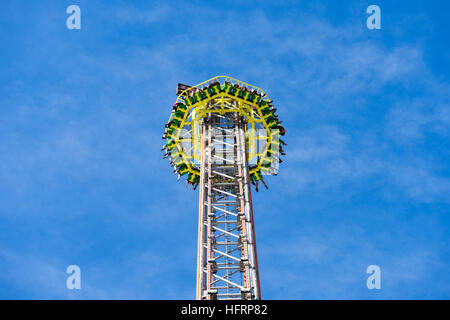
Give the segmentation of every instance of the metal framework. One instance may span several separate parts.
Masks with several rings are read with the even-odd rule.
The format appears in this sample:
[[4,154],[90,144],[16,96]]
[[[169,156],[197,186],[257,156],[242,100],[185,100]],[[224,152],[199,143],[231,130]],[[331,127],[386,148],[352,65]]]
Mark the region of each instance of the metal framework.
[[227,113],[223,115],[212,113],[204,120],[202,128],[202,149],[199,226],[197,285],[197,299],[261,299],[253,215],[251,201],[251,192],[246,154],[245,135],[243,120],[237,113]]
[[258,183],[262,182],[267,187],[262,175],[277,175],[281,155],[285,155],[282,146],[286,144],[279,138],[286,133],[276,114],[272,102],[264,91],[256,87],[227,76],[218,76],[192,87],[182,84],[178,85],[177,98],[163,136],[168,141],[161,150],[167,150],[164,159],[168,157],[178,177],[187,176],[186,182],[195,188],[200,185],[199,198],[198,252],[196,298],[209,300],[214,299],[261,299],[261,295],[251,193],[251,183],[258,190]]

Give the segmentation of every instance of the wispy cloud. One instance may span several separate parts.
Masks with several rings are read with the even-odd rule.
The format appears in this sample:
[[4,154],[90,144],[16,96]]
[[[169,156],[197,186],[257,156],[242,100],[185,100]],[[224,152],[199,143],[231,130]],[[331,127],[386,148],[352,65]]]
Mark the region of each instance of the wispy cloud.
[[[268,179],[273,193],[255,195],[258,235],[266,297],[279,298],[371,298],[364,287],[367,264],[380,263],[392,288],[382,297],[420,296],[419,289],[401,287],[408,280],[424,287],[428,272],[435,276],[448,265],[448,254],[436,243],[445,238],[446,227],[438,224],[439,211],[424,207],[427,219],[412,211],[403,217],[402,208],[412,203],[406,210],[437,203],[447,207],[450,188],[448,173],[449,82],[432,74],[422,42],[398,37],[402,28],[382,30],[394,38],[387,41],[367,33],[362,22],[355,18],[335,24],[318,10],[273,13],[279,4],[272,8],[253,7],[239,10],[187,3],[150,5],[143,3],[100,10],[94,25],[109,25],[112,30],[95,29],[92,21],[81,33],[57,33],[39,42],[36,29],[22,35],[25,43],[39,43],[39,54],[21,49],[21,61],[8,67],[1,96],[0,139],[0,220],[9,233],[0,239],[2,280],[25,296],[77,298],[66,291],[64,267],[80,256],[87,281],[83,298],[190,298],[194,286],[197,195],[177,184],[168,164],[160,159],[161,132],[173,102],[176,82],[195,84],[218,74],[226,74],[262,87],[274,100],[287,131],[287,153],[278,177]],[[449,291],[444,283],[437,294]],[[26,233],[29,238],[13,241]],[[407,220],[418,215],[418,223]],[[33,282],[35,270],[41,275]],[[416,268],[408,274],[410,264]]]

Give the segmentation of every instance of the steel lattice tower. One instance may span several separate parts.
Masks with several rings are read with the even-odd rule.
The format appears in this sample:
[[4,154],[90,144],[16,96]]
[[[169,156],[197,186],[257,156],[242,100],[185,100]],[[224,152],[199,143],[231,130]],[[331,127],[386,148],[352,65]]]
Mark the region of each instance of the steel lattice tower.
[[260,299],[260,289],[251,199],[243,120],[237,113],[228,113],[224,115],[211,113],[205,120],[202,129],[202,154],[200,194],[198,259],[197,282],[197,299],[213,299],[217,298],[238,299]]
[[[276,174],[280,160],[279,153],[285,154],[280,147],[280,134],[284,136],[284,131],[275,115],[275,110],[262,90],[228,77],[217,77],[194,87],[179,85],[177,93],[179,97],[173,108],[172,114],[163,137],[169,140],[163,149],[168,148],[165,157],[170,157],[175,173],[180,175],[188,174],[187,181],[195,187],[199,184],[199,221],[198,230],[197,299],[261,299],[260,284],[250,183],[256,185],[262,178],[262,174]],[[223,84],[219,80],[225,80]]]

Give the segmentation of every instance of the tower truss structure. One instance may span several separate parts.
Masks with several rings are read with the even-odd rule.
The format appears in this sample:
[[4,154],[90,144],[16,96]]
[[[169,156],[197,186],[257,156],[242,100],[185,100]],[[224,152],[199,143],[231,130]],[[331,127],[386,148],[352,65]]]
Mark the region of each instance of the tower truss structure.
[[178,96],[163,137],[168,140],[163,149],[167,149],[165,157],[169,157],[179,177],[187,174],[187,182],[196,188],[199,184],[198,260],[197,265],[197,299],[261,299],[261,295],[251,191],[251,184],[257,185],[261,180],[267,188],[262,175],[276,174],[280,160],[280,154],[284,154],[281,145],[285,143],[280,139],[280,135],[284,135],[284,130],[275,114],[276,109],[272,105],[266,94],[260,89],[229,77],[216,77],[193,87],[179,85]]
[[245,147],[245,135],[243,119],[236,113],[227,113],[223,115],[212,113],[203,121],[202,134],[203,134],[200,197],[197,285],[197,299],[260,299],[260,287],[252,208],[251,203],[251,193]]

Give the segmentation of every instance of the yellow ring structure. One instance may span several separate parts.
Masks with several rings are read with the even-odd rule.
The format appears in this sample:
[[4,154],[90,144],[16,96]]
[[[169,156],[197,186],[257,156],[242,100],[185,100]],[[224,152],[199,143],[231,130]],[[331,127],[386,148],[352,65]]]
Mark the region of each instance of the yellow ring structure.
[[246,137],[249,166],[249,172],[253,180],[260,180],[262,174],[274,174],[278,169],[280,137],[279,123],[267,94],[259,88],[227,76],[217,76],[187,89],[179,94],[175,104],[164,136],[167,140],[166,146],[179,173],[183,175],[188,173],[188,181],[195,184],[199,179],[199,172],[201,157],[201,131],[202,119],[210,113],[217,113],[222,115],[229,112],[237,112],[243,117],[246,124]]

